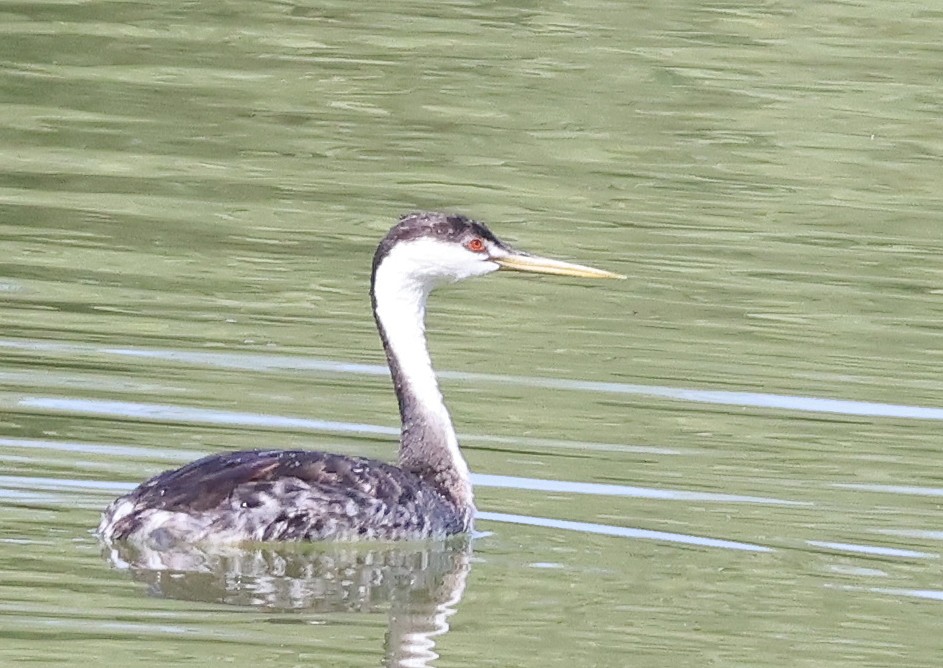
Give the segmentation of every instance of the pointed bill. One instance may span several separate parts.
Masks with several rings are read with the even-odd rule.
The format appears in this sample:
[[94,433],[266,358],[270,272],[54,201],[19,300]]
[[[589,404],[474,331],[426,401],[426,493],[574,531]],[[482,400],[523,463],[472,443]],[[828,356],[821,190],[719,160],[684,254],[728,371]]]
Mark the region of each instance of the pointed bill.
[[588,278],[602,278],[623,279],[627,276],[586,266],[533,255],[512,252],[504,257],[493,258],[493,261],[499,265],[501,269],[516,271]]

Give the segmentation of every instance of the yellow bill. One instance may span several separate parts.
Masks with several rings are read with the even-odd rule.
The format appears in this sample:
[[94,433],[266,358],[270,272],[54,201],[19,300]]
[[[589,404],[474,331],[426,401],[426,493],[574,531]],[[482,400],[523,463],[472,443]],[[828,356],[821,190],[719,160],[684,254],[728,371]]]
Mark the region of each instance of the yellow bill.
[[492,258],[502,269],[514,271],[589,278],[626,279],[626,276],[619,274],[586,266],[543,257],[514,252],[504,257]]

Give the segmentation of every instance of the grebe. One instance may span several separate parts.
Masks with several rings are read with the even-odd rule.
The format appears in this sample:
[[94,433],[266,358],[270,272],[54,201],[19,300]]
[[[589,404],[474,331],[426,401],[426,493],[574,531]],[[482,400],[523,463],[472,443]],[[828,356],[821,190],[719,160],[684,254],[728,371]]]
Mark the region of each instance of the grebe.
[[463,216],[438,213],[414,213],[402,217],[379,244],[373,260],[371,282],[372,307],[393,380],[402,423],[398,465],[359,457],[305,450],[257,450],[211,455],[175,470],[163,472],[111,503],[103,514],[97,533],[108,543],[125,540],[158,548],[184,542],[218,542],[441,538],[470,531],[475,510],[469,472],[431,364],[425,337],[424,313],[428,294],[436,287],[501,269],[591,278],[625,278],[614,273],[518,252],[498,240],[486,226]]

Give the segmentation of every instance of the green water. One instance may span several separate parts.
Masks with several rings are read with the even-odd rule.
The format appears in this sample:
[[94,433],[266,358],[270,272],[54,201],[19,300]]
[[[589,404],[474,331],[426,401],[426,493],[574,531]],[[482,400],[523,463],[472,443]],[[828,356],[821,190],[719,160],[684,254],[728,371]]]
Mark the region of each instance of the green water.
[[[938,666],[943,646],[938,629],[943,602],[940,457],[943,129],[940,73],[943,12],[925,3],[550,2],[546,3],[30,2],[0,4],[0,665],[116,665],[375,666],[398,661],[390,640],[406,627],[433,634],[438,666]],[[457,210],[487,221],[499,236],[524,249],[625,273],[628,282],[495,276],[441,291],[430,303],[430,346],[472,470],[481,517],[471,551],[249,552],[228,556],[201,574],[116,567],[91,533],[102,507],[137,481],[210,452],[256,447],[307,447],[392,459],[398,418],[366,295],[375,244],[399,214],[416,209]],[[309,575],[326,562],[345,564],[340,594]]]

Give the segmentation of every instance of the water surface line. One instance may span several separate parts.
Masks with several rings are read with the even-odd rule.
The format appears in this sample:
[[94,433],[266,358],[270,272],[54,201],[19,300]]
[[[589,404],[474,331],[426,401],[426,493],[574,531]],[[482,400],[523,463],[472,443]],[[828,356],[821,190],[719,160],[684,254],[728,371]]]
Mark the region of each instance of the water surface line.
[[773,549],[765,546],[728,540],[702,537],[684,534],[600,524],[520,515],[479,511],[476,515],[476,519],[557,529],[569,531],[635,539],[650,540],[732,550],[756,552],[772,552]]
[[[937,407],[746,391],[717,390],[623,383],[449,371],[440,371],[439,378],[469,382],[493,383],[535,388],[638,396],[694,403],[866,417],[882,417],[927,420],[943,420],[943,408]],[[92,345],[0,339],[0,348],[55,352],[93,354],[157,359],[170,362],[259,371],[283,370],[377,376],[386,376],[389,372],[385,365],[346,362],[297,356],[271,354],[179,351],[170,349],[151,349],[127,347],[97,347]]]

